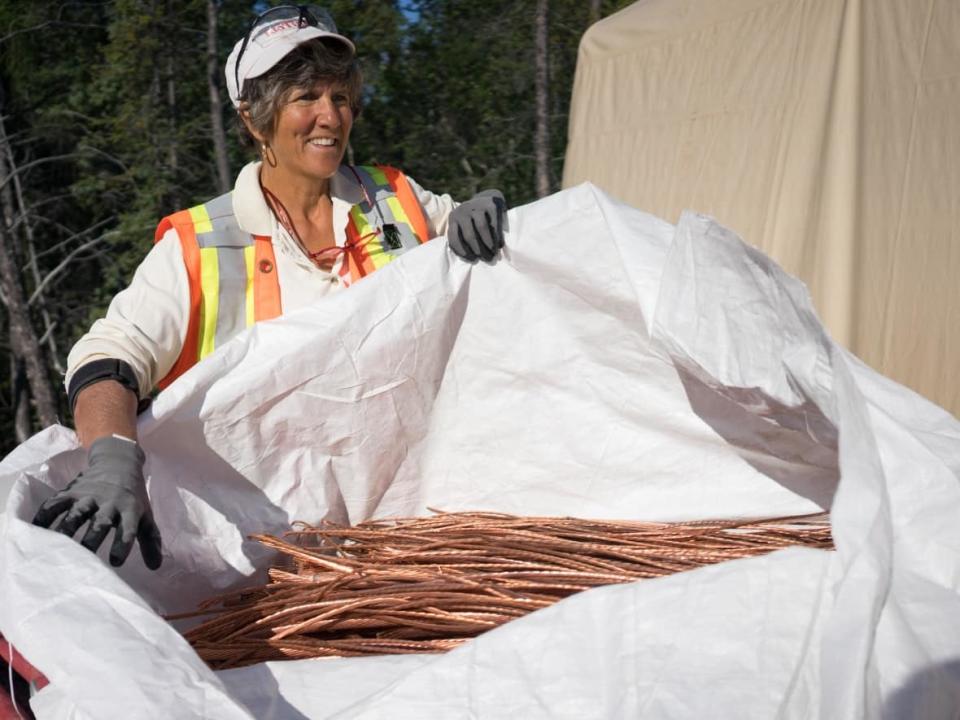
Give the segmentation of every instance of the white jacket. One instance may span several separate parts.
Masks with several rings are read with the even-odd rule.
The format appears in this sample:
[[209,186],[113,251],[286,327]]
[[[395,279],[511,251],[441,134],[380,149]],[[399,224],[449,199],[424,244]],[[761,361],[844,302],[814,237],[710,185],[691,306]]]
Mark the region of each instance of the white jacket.
[[[70,350],[65,381],[67,385],[76,369],[93,360],[111,358],[123,360],[133,368],[139,380],[141,397],[146,396],[169,371],[179,356],[184,343],[189,321],[189,286],[180,243],[175,229],[170,229],[150,251],[137,269],[129,286],[114,297],[104,318],[97,320],[86,334]],[[260,162],[253,162],[244,167],[237,179],[233,194],[233,208],[241,229],[256,235],[270,235],[273,244],[283,311],[287,312],[309,305],[325,295],[343,289],[338,278],[339,262],[328,272],[317,267],[278,221],[264,199],[259,182]],[[353,174],[343,168],[330,180],[335,242],[341,247],[344,243],[349,210],[362,199],[361,190]],[[445,234],[449,214],[457,204],[448,194],[437,195],[422,188],[408,177],[426,213],[431,238]]]

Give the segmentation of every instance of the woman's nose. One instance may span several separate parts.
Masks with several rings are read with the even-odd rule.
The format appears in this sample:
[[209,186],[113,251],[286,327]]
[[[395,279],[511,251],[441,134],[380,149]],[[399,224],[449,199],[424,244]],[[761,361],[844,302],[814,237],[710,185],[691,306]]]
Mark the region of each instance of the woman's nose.
[[341,124],[341,120],[339,108],[331,97],[324,95],[319,99],[317,113],[317,123],[322,126],[337,129]]

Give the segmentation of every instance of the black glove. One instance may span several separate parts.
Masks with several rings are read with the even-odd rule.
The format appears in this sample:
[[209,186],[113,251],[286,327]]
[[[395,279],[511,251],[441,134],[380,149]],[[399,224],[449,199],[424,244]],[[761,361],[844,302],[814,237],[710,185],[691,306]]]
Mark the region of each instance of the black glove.
[[506,203],[500,190],[486,190],[476,195],[470,200],[456,207],[452,212],[449,218],[447,235],[449,246],[456,255],[470,262],[480,259],[491,261],[503,246],[503,221],[506,210]]
[[88,468],[77,476],[65,489],[43,503],[33,519],[33,524],[49,528],[57,518],[66,513],[55,530],[72,537],[81,526],[91,521],[80,543],[95,553],[112,528],[116,529],[109,557],[113,566],[121,566],[129,555],[134,539],[138,540],[145,565],[153,571],[160,566],[162,558],[160,533],[154,521],[148,499],[143,475],[144,453],[134,441],[112,436],[98,439],[89,447]]

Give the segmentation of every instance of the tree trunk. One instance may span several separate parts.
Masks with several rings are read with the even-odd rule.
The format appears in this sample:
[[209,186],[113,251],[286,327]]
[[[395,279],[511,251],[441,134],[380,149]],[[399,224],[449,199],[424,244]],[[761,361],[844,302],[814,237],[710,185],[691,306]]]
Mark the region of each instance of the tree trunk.
[[29,397],[24,363],[16,358],[11,357],[11,397],[13,410],[15,438],[18,444],[26,441],[32,433],[32,428],[30,416]]
[[38,337],[31,322],[24,289],[18,265],[14,234],[11,221],[15,216],[11,188],[10,166],[8,158],[13,156],[5,135],[0,140],[0,178],[4,191],[0,193],[4,222],[0,232],[0,288],[8,314],[11,351],[15,358],[23,361],[37,418],[43,428],[57,422],[57,404],[55,392],[49,379],[48,370]]
[[[25,295],[13,250],[12,236],[6,226],[0,232],[0,284],[6,304],[8,314],[11,350],[16,359],[23,360],[38,420],[43,428],[57,423],[57,406],[56,397],[48,373],[40,343],[30,320]],[[6,165],[1,157],[0,178],[7,178]]]
[[178,140],[177,135],[176,86],[174,75],[175,71],[172,54],[168,54],[166,59],[167,63],[167,102],[169,134],[167,139],[168,143],[167,152],[167,160],[172,183],[171,188],[172,206],[181,208],[182,204],[178,187],[179,167]]
[[0,283],[6,302],[9,320],[11,350],[15,357],[23,360],[38,420],[43,428],[57,423],[57,405],[56,398],[48,373],[43,353],[31,323],[23,290],[11,250],[10,236],[5,227],[0,234]]
[[591,24],[597,22],[601,17],[601,0],[590,0],[590,7],[589,16]]
[[43,428],[57,423],[57,402],[36,333],[34,332],[15,261],[11,253],[10,234],[5,227],[0,233],[0,284],[7,302],[7,313],[10,324],[10,348],[16,357],[23,360],[38,420]]
[[[176,40],[172,38],[165,44],[163,52],[165,56],[166,96],[168,126],[167,145],[167,162],[170,172],[170,199],[173,207],[183,207],[183,202],[180,195],[179,148],[177,98],[177,89],[176,80],[178,73],[175,61],[175,54],[177,50]],[[166,7],[167,17],[169,21],[168,27],[176,28],[175,17],[172,0],[167,0]]]
[[548,108],[548,35],[547,30],[548,0],[537,0],[535,20],[535,77],[536,121],[534,143],[536,186],[536,193],[539,198],[547,196],[551,191],[549,158],[550,138]]
[[[16,202],[16,209],[21,217],[27,244],[28,264],[33,278],[34,286],[39,286],[42,280],[36,257],[36,248],[33,225],[29,217],[26,203],[24,199],[22,183],[20,178],[2,117],[0,117],[0,146],[8,151],[6,161],[13,180],[13,191]],[[44,334],[50,358],[56,371],[60,374],[64,372],[59,360],[59,354],[57,344],[53,332],[49,332],[53,324],[52,320],[48,311],[45,295],[41,292],[36,299],[36,303],[39,309],[44,328]],[[5,202],[11,213],[14,209],[13,200],[9,199]],[[7,227],[12,227],[13,217],[6,217]]]
[[207,67],[211,122],[217,170],[219,192],[225,193],[231,190],[232,180],[227,151],[227,141],[224,127],[222,102],[219,87],[220,68],[218,56],[218,8],[216,0],[207,0],[207,19],[208,23],[207,38]]

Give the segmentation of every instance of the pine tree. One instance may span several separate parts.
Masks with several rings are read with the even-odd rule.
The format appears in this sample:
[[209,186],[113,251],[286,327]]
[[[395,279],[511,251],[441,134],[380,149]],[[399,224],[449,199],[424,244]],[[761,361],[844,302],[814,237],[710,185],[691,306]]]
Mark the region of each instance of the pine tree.
[[1,239],[4,335],[10,340],[4,348],[4,364],[10,371],[0,383],[4,437],[9,439],[7,448],[36,429],[56,421],[63,408],[58,379],[78,311],[84,304],[81,265],[103,243],[102,226],[92,223],[68,192],[83,152],[84,122],[69,112],[73,89],[87,82],[88,58],[103,34],[102,15],[99,7],[46,2],[27,3],[0,2],[0,24],[6,31],[0,41],[0,97],[3,117],[0,135],[0,206],[3,210]]
[[[236,140],[236,115],[223,88],[223,66],[235,42],[242,38],[255,14],[272,3],[243,0],[113,0],[85,3],[0,1],[0,95],[3,109],[0,131],[0,208],[2,212],[0,287],[5,312],[0,317],[0,411],[0,453],[57,416],[69,420],[60,383],[69,348],[124,286],[152,244],[155,224],[164,215],[215,196],[250,157]],[[472,2],[467,0],[335,0],[327,4],[343,33],[355,40],[364,74],[364,110],[352,133],[349,162],[391,164],[402,168],[427,188],[465,200],[482,188],[500,187],[512,207],[558,189],[565,143],[566,120],[579,39],[589,24],[627,4],[627,0],[551,0],[547,17],[539,113],[541,130],[537,144],[536,19],[546,0]]]

